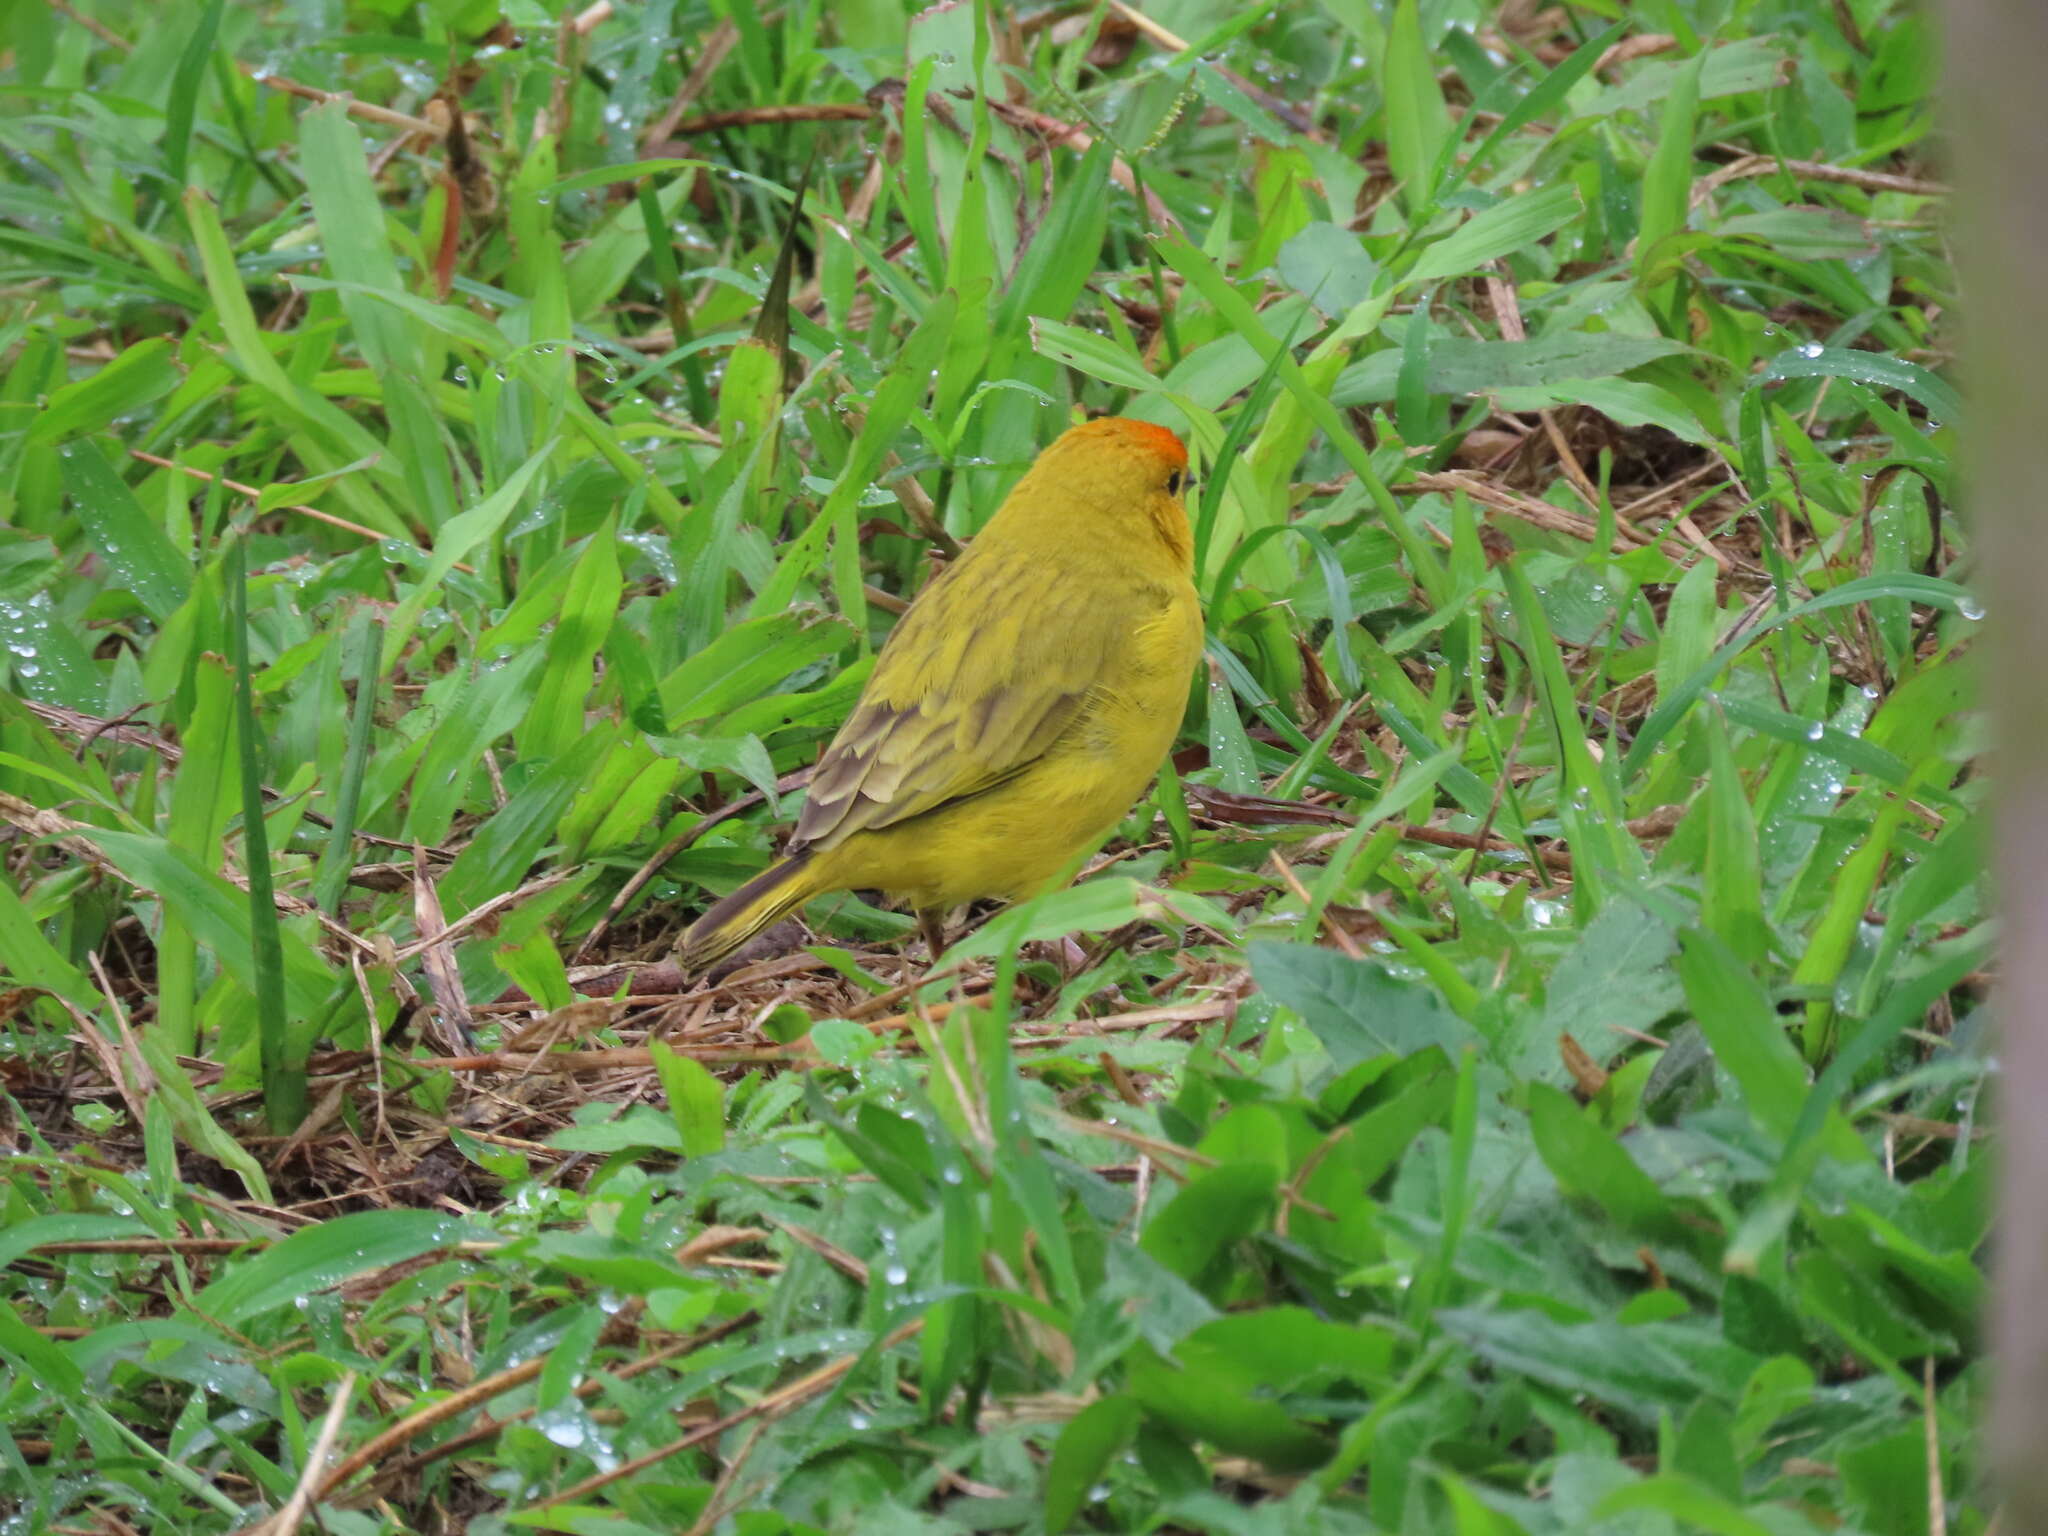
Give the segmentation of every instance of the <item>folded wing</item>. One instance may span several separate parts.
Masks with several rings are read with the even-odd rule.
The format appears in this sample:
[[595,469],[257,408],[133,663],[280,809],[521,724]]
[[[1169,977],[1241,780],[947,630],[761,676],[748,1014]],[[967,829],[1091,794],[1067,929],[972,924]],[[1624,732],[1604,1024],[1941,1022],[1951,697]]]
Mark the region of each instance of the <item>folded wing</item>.
[[1133,626],[1125,605],[1081,598],[1076,584],[1053,561],[992,558],[998,551],[977,546],[922,592],[884,646],[860,702],[828,749],[813,776],[792,845],[831,847],[856,831],[888,827],[990,788],[1024,770],[1080,721]]

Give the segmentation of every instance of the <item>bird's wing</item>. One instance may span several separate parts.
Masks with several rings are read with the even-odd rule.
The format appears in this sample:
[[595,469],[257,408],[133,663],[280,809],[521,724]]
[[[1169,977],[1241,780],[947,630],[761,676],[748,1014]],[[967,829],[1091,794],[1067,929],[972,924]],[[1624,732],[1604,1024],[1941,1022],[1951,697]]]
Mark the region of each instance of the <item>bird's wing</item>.
[[1088,598],[1052,560],[979,559],[971,551],[923,591],[886,642],[860,701],[817,766],[796,828],[795,843],[832,846],[857,831],[891,826],[1002,782],[1045,753],[1082,715],[1148,604],[1135,592],[1113,603]]

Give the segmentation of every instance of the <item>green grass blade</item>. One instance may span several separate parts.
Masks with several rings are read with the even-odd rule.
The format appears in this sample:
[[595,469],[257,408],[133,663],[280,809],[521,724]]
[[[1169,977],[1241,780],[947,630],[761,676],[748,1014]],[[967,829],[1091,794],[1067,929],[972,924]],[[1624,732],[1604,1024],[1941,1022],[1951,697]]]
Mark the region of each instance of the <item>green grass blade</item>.
[[[232,606],[230,637],[235,685],[236,736],[240,765],[244,861],[248,884],[251,960],[265,1107],[273,1133],[284,1134],[300,1123],[305,1111],[307,1091],[303,1052],[293,1050],[293,1032],[286,1014],[283,951],[276,907],[264,810],[262,775],[249,660],[246,537],[238,532],[230,543],[228,576]],[[312,1021],[301,1021],[302,1031]]]
[[358,609],[351,627],[356,688],[350,717],[349,736],[340,784],[335,798],[327,840],[314,878],[315,903],[324,911],[337,916],[353,862],[355,835],[376,718],[375,704],[381,671],[383,627],[379,618],[366,607]]
[[1418,218],[1434,203],[1434,174],[1446,140],[1453,136],[1453,127],[1436,75],[1435,66],[1424,43],[1417,0],[1398,0],[1388,34],[1387,54],[1381,64],[1382,89],[1386,104],[1388,157],[1411,217]]
[[194,30],[187,39],[173,76],[167,108],[163,143],[167,179],[174,192],[185,188],[199,100],[204,87],[209,59],[213,52],[226,0],[206,0]]

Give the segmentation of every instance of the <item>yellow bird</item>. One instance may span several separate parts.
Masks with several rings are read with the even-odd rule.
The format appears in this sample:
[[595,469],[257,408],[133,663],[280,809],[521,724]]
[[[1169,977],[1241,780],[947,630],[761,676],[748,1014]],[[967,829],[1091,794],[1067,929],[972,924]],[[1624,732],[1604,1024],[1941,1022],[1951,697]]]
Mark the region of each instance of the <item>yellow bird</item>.
[[1181,496],[1189,461],[1183,443],[1163,426],[1106,417],[1073,427],[1044,451],[969,548],[922,591],[887,640],[855,709],[819,762],[784,859],[711,906],[678,940],[677,957],[686,972],[707,967],[812,897],[839,890],[877,889],[909,899],[936,956],[947,910],[978,897],[1021,899],[1042,891],[1120,819],[1149,781],[1178,733],[1204,629],[1192,573],[1192,535]]

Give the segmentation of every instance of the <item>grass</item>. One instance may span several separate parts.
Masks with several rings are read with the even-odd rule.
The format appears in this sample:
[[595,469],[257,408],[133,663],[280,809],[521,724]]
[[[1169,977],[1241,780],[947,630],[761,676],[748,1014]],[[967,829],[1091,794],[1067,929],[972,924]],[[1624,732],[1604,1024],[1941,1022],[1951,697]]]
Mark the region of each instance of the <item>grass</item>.
[[[0,1232],[0,1505],[12,1531],[443,1531],[1087,1531],[1974,1536],[1994,1528],[1981,1458],[1987,917],[1968,533],[1955,518],[1945,205],[1930,137],[1931,23],[1894,0],[1680,0],[1522,12],[1467,1],[908,12],[887,0],[622,6],[567,26],[532,4],[69,3],[5,18],[0,216],[0,1079],[10,1151]],[[758,869],[902,603],[1075,411],[1141,413],[1188,437],[1210,650],[1170,772],[1073,888],[977,921],[931,969],[902,915],[849,896],[712,986],[664,963],[686,918]]]

